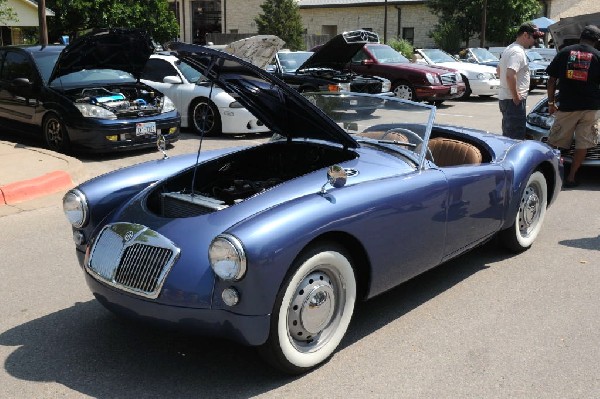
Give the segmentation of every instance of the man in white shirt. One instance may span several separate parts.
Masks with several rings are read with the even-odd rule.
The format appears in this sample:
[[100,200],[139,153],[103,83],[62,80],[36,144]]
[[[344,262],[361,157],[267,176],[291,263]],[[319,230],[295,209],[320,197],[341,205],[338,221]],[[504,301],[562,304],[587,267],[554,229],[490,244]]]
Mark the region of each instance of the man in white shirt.
[[544,34],[533,23],[525,23],[518,29],[516,40],[503,51],[497,69],[500,78],[499,103],[499,107],[502,114],[502,135],[521,140],[525,139],[526,127],[526,99],[529,91],[530,83],[530,77],[528,61],[524,50],[531,48]]

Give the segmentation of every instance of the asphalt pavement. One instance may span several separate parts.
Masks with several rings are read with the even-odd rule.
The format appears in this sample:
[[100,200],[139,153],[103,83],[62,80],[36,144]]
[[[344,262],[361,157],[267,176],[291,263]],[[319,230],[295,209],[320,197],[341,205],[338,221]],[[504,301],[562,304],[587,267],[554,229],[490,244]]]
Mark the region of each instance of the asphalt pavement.
[[84,166],[81,161],[73,157],[37,147],[30,146],[9,141],[0,140],[0,216],[20,211],[31,206],[30,201],[53,194],[62,193],[83,181],[84,173]]

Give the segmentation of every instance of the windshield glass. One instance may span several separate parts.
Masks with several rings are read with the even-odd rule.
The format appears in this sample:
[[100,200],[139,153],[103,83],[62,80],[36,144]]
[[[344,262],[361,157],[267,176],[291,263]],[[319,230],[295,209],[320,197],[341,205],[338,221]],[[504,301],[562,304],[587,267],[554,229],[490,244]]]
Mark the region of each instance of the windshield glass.
[[486,49],[484,48],[474,48],[473,47],[472,52],[475,56],[479,62],[484,62],[499,61],[499,59],[493,54]]
[[51,87],[60,87],[60,86],[97,84],[115,83],[119,84],[126,83],[133,83],[137,80],[130,74],[121,70],[105,69],[90,69],[88,70],[83,70],[65,75],[53,80],[50,84]]
[[538,53],[534,51],[528,51],[527,54],[528,60],[531,61],[544,61],[544,58]]
[[303,94],[308,100],[319,108],[356,140],[366,140],[365,145],[369,142],[379,145],[383,145],[411,159],[417,167],[422,167],[425,157],[425,152],[435,116],[435,107],[423,104],[414,103],[394,98],[372,96],[356,93],[348,94],[321,92]]
[[53,69],[60,54],[60,52],[53,52],[35,51],[37,52],[32,52],[32,54],[38,67],[41,74],[42,78],[45,82],[48,82]]
[[385,45],[380,46],[368,46],[369,51],[370,51],[379,63],[387,64],[404,63],[409,63],[410,61],[405,57],[401,54],[389,46]]
[[283,72],[295,72],[314,52],[278,52],[277,56]]
[[186,79],[188,81],[192,83],[196,83],[199,81],[203,81],[207,80],[200,72],[187,63],[183,61],[178,61],[177,64],[179,70],[183,75]]
[[456,60],[449,54],[439,49],[425,49],[421,50],[425,55],[427,57],[434,63],[451,62],[456,62]]

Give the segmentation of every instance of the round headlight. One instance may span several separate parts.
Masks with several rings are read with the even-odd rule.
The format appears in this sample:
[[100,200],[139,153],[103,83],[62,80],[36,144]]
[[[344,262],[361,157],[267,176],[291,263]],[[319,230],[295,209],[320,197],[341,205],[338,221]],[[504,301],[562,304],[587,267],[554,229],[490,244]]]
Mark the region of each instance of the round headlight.
[[86,197],[82,192],[76,189],[74,189],[67,192],[63,198],[63,210],[67,218],[74,228],[81,228],[88,222],[88,206]]
[[238,281],[245,275],[246,269],[246,259],[242,244],[236,237],[228,234],[223,234],[216,237],[211,243],[209,247],[209,259],[211,267],[217,276],[222,279],[228,281]]

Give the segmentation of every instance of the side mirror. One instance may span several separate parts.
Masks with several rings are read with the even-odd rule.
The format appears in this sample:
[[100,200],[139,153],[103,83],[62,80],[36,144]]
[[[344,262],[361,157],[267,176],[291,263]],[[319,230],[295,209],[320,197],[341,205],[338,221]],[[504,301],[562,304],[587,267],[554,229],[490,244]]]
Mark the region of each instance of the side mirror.
[[29,88],[33,85],[32,84],[27,78],[16,78],[11,81],[12,86],[16,88]]
[[176,84],[181,84],[183,83],[180,77],[176,76],[165,76],[163,79],[163,83]]

